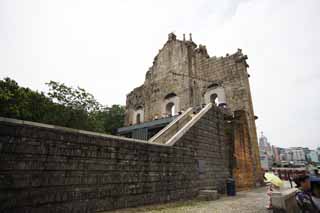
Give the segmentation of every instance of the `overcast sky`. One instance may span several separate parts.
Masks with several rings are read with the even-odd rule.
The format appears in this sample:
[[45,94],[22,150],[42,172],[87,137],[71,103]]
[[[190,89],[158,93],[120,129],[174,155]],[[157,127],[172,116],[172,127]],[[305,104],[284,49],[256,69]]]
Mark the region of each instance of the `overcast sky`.
[[82,87],[91,93],[103,104],[125,104],[126,94],[143,83],[145,73],[152,64],[153,58],[166,41],[168,33],[173,32],[181,39],[183,33],[193,33],[193,40],[198,44],[206,45],[210,55],[223,56],[227,53],[234,53],[240,47],[248,57],[250,78],[255,114],[259,117],[257,121],[258,135],[262,130],[271,143],[281,147],[298,146],[307,146],[313,149],[320,145],[320,4],[319,0],[185,0],[178,1],[168,0],[153,1],[149,0],[117,0],[113,1],[101,0],[0,0],[0,77],[11,77],[21,85],[40,91],[46,91],[45,82],[52,80],[62,82],[68,85]]

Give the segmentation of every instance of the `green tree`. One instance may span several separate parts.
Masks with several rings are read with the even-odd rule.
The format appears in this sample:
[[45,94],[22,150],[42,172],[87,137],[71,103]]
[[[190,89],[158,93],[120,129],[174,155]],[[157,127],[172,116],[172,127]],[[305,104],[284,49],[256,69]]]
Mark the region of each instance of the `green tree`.
[[17,82],[9,78],[5,78],[4,80],[0,80],[0,116],[51,124],[73,128],[100,132],[105,133],[114,134],[116,133],[116,129],[122,126],[124,121],[124,114],[125,110],[123,106],[117,105],[112,105],[111,107],[103,106],[95,99],[93,95],[87,92],[83,89],[79,87],[75,89],[73,88],[57,82],[51,81],[47,84],[49,87],[48,97],[42,92],[33,91],[28,88],[20,87]]
[[75,88],[66,86],[65,84],[53,81],[51,81],[45,84],[49,86],[49,91],[48,96],[58,103],[64,105],[64,106],[79,110],[84,110],[88,112],[89,112],[101,109],[101,104],[95,99],[93,95],[89,93],[84,89],[79,87]]
[[106,107],[104,111],[103,110],[104,118],[104,132],[111,134],[116,134],[116,130],[121,127],[123,126],[125,114],[125,107],[120,105],[113,105],[110,107]]
[[44,93],[41,93],[33,91],[28,88],[19,87],[19,85],[13,80],[9,78],[5,78],[4,80],[0,81],[0,115],[2,116],[21,119],[26,120],[42,122],[45,121],[41,118],[47,113],[47,107],[51,102],[50,98],[46,97]]

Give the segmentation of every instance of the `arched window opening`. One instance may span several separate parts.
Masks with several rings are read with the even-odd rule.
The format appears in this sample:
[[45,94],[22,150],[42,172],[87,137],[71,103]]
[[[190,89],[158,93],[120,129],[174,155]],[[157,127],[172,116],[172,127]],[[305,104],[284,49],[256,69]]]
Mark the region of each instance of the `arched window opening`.
[[176,112],[174,111],[176,111],[174,103],[171,102],[167,104],[166,107],[166,114],[172,116],[174,116]]
[[215,88],[219,86],[217,83],[213,83],[211,84],[207,87],[208,89],[213,88]]
[[136,123],[139,124],[141,123],[141,116],[139,112],[136,116]]
[[174,97],[177,96],[175,93],[170,93],[166,95],[164,99],[169,99]]
[[215,93],[211,95],[210,96],[210,102],[215,104],[215,105],[219,106],[219,102],[218,97],[216,93]]

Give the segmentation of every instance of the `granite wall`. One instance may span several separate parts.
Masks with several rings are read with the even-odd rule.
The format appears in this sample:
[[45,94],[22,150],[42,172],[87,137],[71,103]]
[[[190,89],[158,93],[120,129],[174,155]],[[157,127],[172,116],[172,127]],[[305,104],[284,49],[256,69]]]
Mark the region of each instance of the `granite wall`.
[[216,189],[223,193],[225,189],[225,181],[229,174],[230,155],[228,150],[231,146],[225,136],[223,114],[214,106],[180,139],[173,146],[151,144],[141,141],[77,130],[4,118],[0,118],[0,212],[92,212],[186,199],[194,198],[200,189]]
[[[250,87],[248,67],[247,61],[248,57],[239,48],[234,54],[227,54],[221,57],[210,56],[207,51],[206,46],[193,42],[192,38],[179,40],[173,33],[169,33],[167,41],[155,57],[152,65],[147,72],[144,84],[130,92],[127,96],[125,125],[132,125],[137,108],[140,107],[144,109],[144,120],[148,121],[152,120],[156,117],[164,116],[163,110],[166,106],[166,96],[169,94],[175,94],[180,103],[176,105],[176,112],[184,111],[190,107],[196,107],[206,103],[206,96],[212,92],[218,95],[218,100],[222,101],[233,114],[237,111],[245,111],[243,120],[247,129],[243,129],[248,137],[247,142],[244,146],[239,146],[234,149],[236,153],[236,163],[239,157],[239,164],[244,164],[252,166],[246,170],[235,170],[235,177],[247,176],[247,172],[251,172],[250,179],[243,178],[237,180],[239,188],[254,187],[263,181],[261,170],[256,128],[255,121],[256,117],[254,112]],[[234,142],[241,140],[236,135]],[[245,155],[241,153],[250,153]]]

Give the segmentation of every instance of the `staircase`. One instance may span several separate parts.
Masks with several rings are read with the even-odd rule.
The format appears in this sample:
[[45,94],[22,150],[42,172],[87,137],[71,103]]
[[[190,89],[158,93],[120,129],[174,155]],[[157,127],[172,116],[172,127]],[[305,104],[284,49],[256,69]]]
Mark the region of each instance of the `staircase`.
[[187,132],[206,112],[210,109],[211,109],[212,105],[213,104],[209,103],[204,108],[200,108],[198,112],[195,108],[190,108],[179,116],[174,120],[167,126],[151,138],[147,142],[154,143],[171,145],[173,144]]
[[193,110],[193,108],[190,108],[184,112],[174,120],[168,125],[151,138],[148,141],[148,142],[153,143],[157,143],[164,144],[180,129],[188,122],[191,120],[194,115]]

